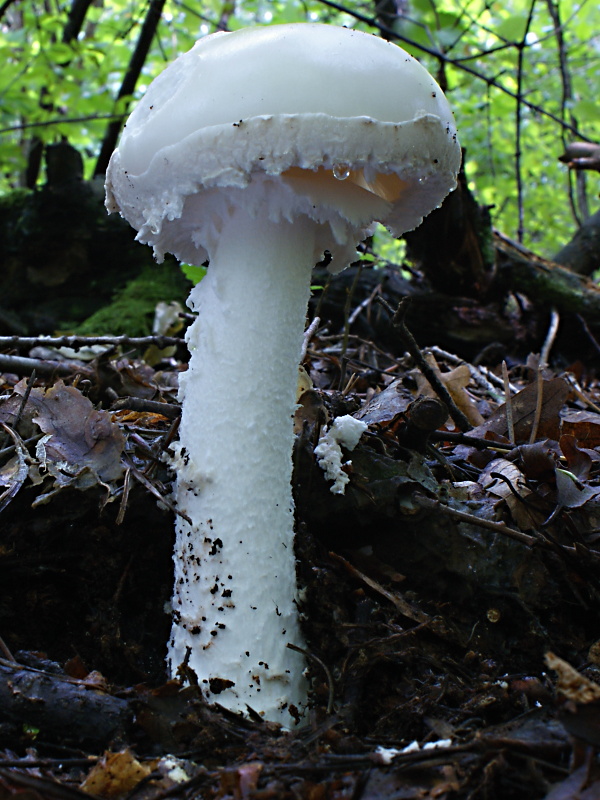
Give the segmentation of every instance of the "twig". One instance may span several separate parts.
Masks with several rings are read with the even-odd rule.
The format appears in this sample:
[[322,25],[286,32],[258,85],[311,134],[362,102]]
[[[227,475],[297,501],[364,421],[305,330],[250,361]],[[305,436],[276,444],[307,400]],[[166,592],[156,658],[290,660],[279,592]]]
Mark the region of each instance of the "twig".
[[[49,127],[53,125],[78,124],[86,122],[101,120],[119,120],[123,118],[114,114],[93,114],[77,117],[69,117],[52,119],[26,123],[21,123],[0,128],[0,134],[12,133],[31,129]],[[0,19],[2,14],[2,7],[0,7]]]
[[[38,441],[46,434],[38,433],[22,441],[22,443],[25,447]],[[16,448],[14,441],[13,444],[8,445],[0,449],[0,459],[14,452]]]
[[129,397],[121,397],[110,406],[110,411],[129,410],[139,412],[146,412],[161,415],[168,419],[172,420],[178,418],[181,414],[181,407],[178,405],[149,400],[141,398]]
[[300,358],[299,363],[302,364],[306,355],[307,350],[310,342],[315,333],[319,326],[320,322],[320,318],[316,316],[308,327],[304,333]]
[[355,567],[348,561],[337,553],[330,551],[329,556],[339,562],[352,576],[365,584],[371,589],[375,591],[394,605],[400,614],[420,624],[431,621],[431,617],[427,614],[419,609],[412,606],[407,602],[397,593],[391,592],[386,589],[378,582],[363,573]]
[[435,58],[444,64],[450,64],[455,68],[463,71],[483,82],[489,87],[493,87],[515,100],[520,100],[521,104],[538,114],[554,121],[564,130],[569,130],[581,139],[591,141],[570,124],[542,107],[523,98],[519,98],[518,94],[502,84],[495,79],[484,74],[439,50],[425,45],[377,22],[377,20],[333,0],[319,0],[322,4],[348,15],[376,29],[393,41],[401,41]]
[[63,32],[62,39],[63,43],[69,43],[76,39],[82,28],[87,12],[92,5],[94,0],[73,0],[71,7],[69,11]]
[[287,643],[287,648],[302,654],[307,658],[316,662],[323,670],[325,672],[328,684],[328,700],[326,713],[330,716],[333,712],[334,694],[334,682],[332,673],[326,664],[318,657],[313,653],[309,651],[291,643]]
[[572,373],[565,373],[564,376],[578,398],[580,400],[595,412],[600,414],[600,406],[594,403],[583,391],[575,377]]
[[16,0],[4,0],[4,1],[0,6],[0,19],[3,19],[2,18],[8,9],[14,3],[18,1]]
[[515,166],[517,193],[518,218],[517,237],[518,242],[522,244],[524,233],[524,210],[523,195],[524,197],[521,159],[522,117],[523,93],[523,67],[524,55],[527,44],[527,38],[532,22],[535,4],[535,0],[531,0],[527,18],[521,41],[516,43],[517,51],[517,84],[515,118]]
[[[476,367],[481,373],[485,379],[490,381],[488,382],[493,386],[497,386],[503,388],[504,384],[501,378],[493,373],[489,368],[483,365]],[[509,387],[511,394],[515,394],[520,390],[514,385],[510,383]]]
[[[0,777],[8,781],[8,794],[22,794],[37,797],[52,797],[61,800],[88,800],[90,795],[74,786],[59,782],[53,778],[13,770],[3,769],[0,765]],[[10,789],[11,782],[18,787],[12,793]]]
[[[486,367],[482,365],[474,366],[458,356],[443,349],[436,345],[426,347],[425,352],[430,353],[437,358],[441,358],[455,366],[467,364],[472,379],[479,388],[495,400],[504,400],[505,395],[499,394],[495,387],[504,388],[504,383],[501,377],[497,376]],[[509,384],[509,389],[511,394],[515,394],[519,389]]]
[[58,770],[67,770],[75,766],[90,766],[98,762],[101,756],[88,755],[84,757],[78,757],[66,758],[62,757],[52,758],[33,758],[29,755],[22,758],[8,758],[0,757],[0,767],[7,768],[16,768],[20,767],[29,769],[39,767],[52,768]]
[[346,384],[344,388],[342,389],[341,394],[342,397],[346,397],[350,393],[354,387],[358,379],[358,376],[356,372],[353,372]]
[[513,446],[515,443],[515,439],[514,420],[512,402],[509,379],[508,369],[505,359],[502,362],[502,374],[504,386],[506,421],[509,441]]
[[0,651],[7,660],[12,662],[16,664],[17,663],[16,659],[0,635]]
[[[437,500],[426,497],[418,493],[413,493],[413,501],[420,507],[445,514],[461,521],[508,536],[517,541],[530,547],[544,543],[546,546],[547,542],[543,537],[536,537],[525,534],[504,524],[480,518],[471,514],[457,510]],[[566,550],[575,552],[574,548],[565,547]]]
[[[130,60],[122,83],[117,94],[117,100],[133,95],[139,77],[143,68],[153,39],[160,21],[166,0],[150,0],[144,21],[141,27],[138,39]],[[115,148],[124,116],[108,124],[94,171],[94,177],[105,173],[112,153]]]
[[345,374],[347,362],[346,354],[349,340],[350,316],[350,312],[352,301],[362,270],[362,263],[359,263],[357,270],[350,288],[348,289],[344,311],[344,325],[342,341],[342,346],[340,358],[340,370],[339,389],[341,390],[345,382]]
[[116,525],[121,525],[125,516],[126,512],[131,484],[131,472],[130,468],[127,468],[124,475],[123,488],[121,499],[117,516],[115,522]]
[[466,432],[472,428],[467,418],[457,406],[446,387],[424,357],[416,341],[406,325],[404,318],[410,302],[409,298],[403,297],[394,313],[389,304],[379,295],[376,299],[393,315],[392,322],[417,365],[440,399],[447,405],[450,416],[461,431]]
[[372,291],[369,296],[364,299],[354,310],[350,316],[348,321],[351,326],[363,310],[371,305],[377,295],[381,293],[381,284],[377,284]]
[[540,367],[543,368],[547,367],[549,362],[549,355],[557,335],[560,322],[560,315],[556,309],[552,309],[550,321],[545,340],[540,353]]
[[515,449],[513,445],[486,439],[482,437],[476,437],[460,432],[438,431],[433,431],[428,437],[433,441],[446,441],[457,444],[463,444],[480,449],[490,450],[494,452],[508,453]]
[[528,443],[533,444],[536,440],[543,408],[543,370],[541,362],[538,366],[536,377],[537,392],[536,397],[536,405],[532,427]]
[[130,460],[126,455],[122,459],[124,466],[130,470],[133,477],[137,480],[172,512],[181,517],[192,526],[193,523],[189,516],[175,507],[167,497],[163,496],[159,490]]
[[86,347],[92,347],[98,345],[104,345],[118,347],[130,347],[139,348],[154,345],[159,349],[164,349],[171,346],[176,346],[182,342],[182,338],[158,335],[139,337],[117,336],[87,336],[69,335],[57,337],[48,336],[28,337],[16,336],[0,336],[0,348],[32,348],[38,346],[46,346],[56,348],[66,347],[76,350]]
[[[568,55],[565,40],[563,26],[561,21],[559,3],[554,0],[546,0],[546,5],[553,24],[553,33],[556,39],[559,65],[561,77],[562,91],[560,111],[561,118],[565,120],[568,114],[569,122],[576,134],[578,127],[578,122],[570,107],[572,110],[574,96],[571,76],[568,64]],[[577,225],[582,225],[582,218],[586,218],[589,212],[585,187],[585,176],[578,171],[575,176],[576,196],[574,195],[572,181],[572,172],[569,170],[568,193],[571,210]],[[566,150],[567,144],[564,128],[561,133],[562,144]],[[575,201],[576,197],[579,209]]]
[[63,376],[70,376],[77,372],[84,373],[91,376],[94,372],[87,367],[83,367],[80,363],[76,363],[18,356],[0,354],[0,370],[13,373],[17,375],[31,375],[37,373],[41,375],[48,376],[56,375]]
[[581,314],[575,315],[582,326],[585,333],[594,349],[599,356],[600,354],[600,344],[590,329],[585,319]]

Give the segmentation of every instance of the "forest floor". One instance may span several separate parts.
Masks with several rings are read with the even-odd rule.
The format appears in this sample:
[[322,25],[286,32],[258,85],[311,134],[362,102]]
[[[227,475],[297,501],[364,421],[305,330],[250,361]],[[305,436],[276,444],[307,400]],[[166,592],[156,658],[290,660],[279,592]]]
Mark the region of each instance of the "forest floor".
[[[287,733],[257,718],[243,719],[204,702],[198,688],[167,680],[164,657],[171,622],[166,611],[172,588],[173,511],[169,499],[173,478],[162,456],[177,433],[177,384],[185,349],[135,351],[126,341],[99,351],[67,350],[15,339],[3,360],[0,387],[0,800],[115,798],[149,800],[201,798],[255,800],[548,799],[600,797],[600,771],[594,748],[600,744],[600,551],[600,387],[579,363],[553,371],[543,353],[485,367],[437,348],[396,353],[371,338],[334,333],[316,325],[308,342],[297,415],[294,483],[299,564],[312,683],[311,708],[302,727]],[[350,480],[344,494],[333,495],[313,453],[322,425],[349,412],[369,425],[347,468]],[[355,312],[368,316],[374,309],[366,302]]]

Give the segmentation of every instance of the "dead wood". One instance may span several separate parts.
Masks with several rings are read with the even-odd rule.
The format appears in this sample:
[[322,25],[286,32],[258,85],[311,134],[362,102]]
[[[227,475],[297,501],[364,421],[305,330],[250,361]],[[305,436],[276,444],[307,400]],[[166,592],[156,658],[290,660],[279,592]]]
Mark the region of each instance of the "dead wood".
[[91,680],[75,680],[63,674],[56,674],[1,659],[0,664],[0,719],[12,721],[20,727],[25,724],[42,730],[45,739],[50,741],[58,738],[62,741],[98,748],[106,747],[110,743],[124,738],[133,718],[128,702],[98,688]]
[[[497,232],[495,238],[500,284],[513,291],[524,293],[540,308],[554,307],[560,311],[569,314],[580,314],[592,325],[600,324],[600,290],[595,282],[573,271],[572,267],[574,258],[569,268],[542,258]],[[563,258],[567,260],[564,249]],[[579,261],[574,266],[581,266]]]
[[553,261],[580,275],[590,275],[600,268],[600,210],[585,219],[573,237],[554,257]]

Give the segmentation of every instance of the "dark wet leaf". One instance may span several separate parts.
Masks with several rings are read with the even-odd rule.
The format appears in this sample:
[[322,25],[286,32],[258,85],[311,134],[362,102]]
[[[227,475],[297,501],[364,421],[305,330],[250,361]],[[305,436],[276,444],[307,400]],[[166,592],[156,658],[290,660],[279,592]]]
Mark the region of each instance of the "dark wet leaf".
[[[565,378],[557,377],[542,383],[542,411],[537,432],[538,437],[545,437],[551,439],[558,439],[560,434],[560,413],[571,390]],[[538,399],[538,390],[537,383],[533,382],[527,386],[511,398],[515,437],[517,443],[528,442],[535,416]],[[471,431],[470,435],[482,437],[489,431],[505,436],[508,434],[508,427],[506,409],[506,404],[503,404],[481,425]]]
[[576,508],[580,507],[600,494],[600,489],[591,487],[578,480],[574,474],[566,470],[557,467],[555,471],[557,492],[557,500],[560,505],[567,508]]
[[581,480],[587,480],[593,462],[600,460],[600,454],[596,451],[580,447],[577,439],[574,435],[568,434],[563,434],[560,438],[559,445],[562,452],[567,461],[568,469]]
[[532,444],[521,445],[510,454],[509,458],[516,461],[521,468],[526,478],[530,480],[546,480],[552,478],[556,462],[555,448],[557,444],[548,440],[536,442]]
[[[104,482],[116,480],[121,476],[123,469],[120,463],[120,456],[124,447],[124,436],[108,412],[95,409],[91,402],[76,388],[59,381],[47,390],[35,389],[29,394],[28,405],[34,408],[34,421],[46,436],[38,443],[37,454],[43,466],[60,481],[62,477],[73,478],[88,470],[92,476],[97,476]],[[90,482],[95,482],[93,477],[87,476]]]
[[18,491],[28,477],[27,452],[23,442],[16,432],[3,423],[0,423],[5,432],[13,439],[15,445],[16,455],[0,468],[0,487],[6,487],[4,491],[0,494],[0,511],[2,511]]
[[549,793],[545,796],[544,800],[599,800],[600,796],[600,780],[593,780],[590,784],[589,777],[589,768],[587,765],[578,769],[570,775],[563,781],[553,786]]
[[404,389],[402,382],[398,380],[376,395],[356,414],[356,418],[360,419],[368,424],[380,424],[385,426],[394,422],[400,415],[404,413],[414,398],[408,391]]
[[580,445],[584,445],[589,448],[594,448],[600,446],[600,414],[592,411],[585,410],[569,410],[562,414],[561,430],[565,434],[571,434],[576,438]]

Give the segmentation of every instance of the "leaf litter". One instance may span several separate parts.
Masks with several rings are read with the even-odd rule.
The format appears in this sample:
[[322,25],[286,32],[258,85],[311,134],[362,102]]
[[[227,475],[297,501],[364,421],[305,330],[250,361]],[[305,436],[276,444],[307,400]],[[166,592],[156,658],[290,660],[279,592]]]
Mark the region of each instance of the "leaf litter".
[[[163,656],[168,626],[173,516],[170,502],[171,476],[161,456],[176,436],[176,387],[181,365],[169,350],[154,366],[112,351],[102,353],[85,373],[62,371],[60,380],[2,376],[0,495],[0,646],[0,794],[157,799],[165,797],[256,798],[557,798],[597,796],[600,785],[593,749],[600,744],[600,646],[598,638],[600,496],[600,413],[594,410],[600,391],[596,383],[574,392],[572,376],[528,366],[511,376],[512,395],[505,397],[500,375],[433,350],[425,356],[471,427],[461,432],[411,358],[316,330],[307,350],[296,418],[295,485],[299,567],[311,660],[312,708],[308,726],[287,735],[257,719],[242,720],[221,709],[206,706],[198,687],[165,680]],[[353,455],[346,494],[333,497],[313,455],[321,426],[349,412],[370,426]],[[341,351],[351,377],[351,390],[340,386]],[[68,723],[58,710],[70,696]]]

